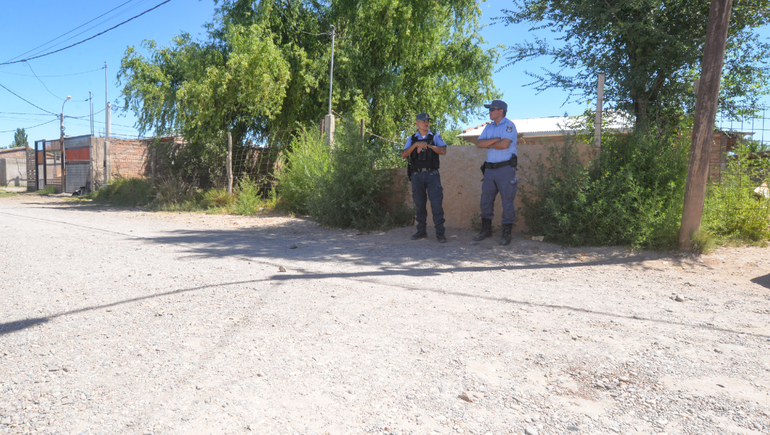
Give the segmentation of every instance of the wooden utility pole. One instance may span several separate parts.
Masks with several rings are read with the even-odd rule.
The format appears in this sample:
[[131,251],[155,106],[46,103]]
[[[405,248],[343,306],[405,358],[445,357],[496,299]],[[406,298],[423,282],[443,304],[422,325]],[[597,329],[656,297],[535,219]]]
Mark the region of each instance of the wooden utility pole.
[[709,150],[712,142],[724,56],[731,12],[732,0],[711,0],[702,67],[696,104],[688,173],[687,177],[682,220],[679,238],[680,249],[692,250],[692,236],[700,231],[709,167]]

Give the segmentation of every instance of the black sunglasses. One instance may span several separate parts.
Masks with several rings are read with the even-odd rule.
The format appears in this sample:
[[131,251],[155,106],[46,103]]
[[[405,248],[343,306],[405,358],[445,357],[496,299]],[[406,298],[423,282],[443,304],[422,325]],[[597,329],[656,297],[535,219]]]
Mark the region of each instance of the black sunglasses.
[[489,110],[489,112],[493,112],[498,110],[502,110],[501,108],[491,107],[487,110]]

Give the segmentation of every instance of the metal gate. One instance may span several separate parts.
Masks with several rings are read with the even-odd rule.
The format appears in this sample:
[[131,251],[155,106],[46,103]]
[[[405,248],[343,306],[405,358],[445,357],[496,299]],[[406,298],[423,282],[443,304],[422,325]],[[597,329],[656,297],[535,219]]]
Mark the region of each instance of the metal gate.
[[[34,185],[37,191],[53,185],[57,193],[71,193],[83,189],[90,192],[91,186],[91,155],[90,136],[64,138],[65,157],[63,166],[61,140],[44,140],[36,141],[34,151],[34,167],[36,172]],[[64,190],[62,190],[62,179],[64,179]]]
[[65,138],[65,193],[71,193],[83,189],[83,191],[91,191],[91,185],[89,176],[91,167],[91,159],[90,136],[79,136],[77,137]]
[[61,157],[62,159],[61,145],[59,140],[51,141],[42,140],[40,141],[35,141],[35,152],[36,182],[35,186],[38,191],[44,189],[48,186],[54,186],[57,192],[62,192],[61,180],[62,170]]

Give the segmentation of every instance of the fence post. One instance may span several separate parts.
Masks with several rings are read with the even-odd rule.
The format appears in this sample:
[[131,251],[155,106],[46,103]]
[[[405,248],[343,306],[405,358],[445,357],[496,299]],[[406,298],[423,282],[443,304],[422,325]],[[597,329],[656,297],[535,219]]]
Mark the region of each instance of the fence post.
[[601,147],[601,139],[602,117],[603,95],[604,86],[605,78],[605,74],[602,73],[598,75],[597,96],[597,101],[595,121],[595,145],[597,148]]
[[324,132],[327,134],[326,142],[329,147],[333,144],[335,129],[335,116],[332,114],[326,114],[324,120],[325,128]]
[[151,179],[154,183],[155,180],[156,174],[156,144],[152,144],[151,153]]
[[228,151],[226,164],[227,168],[227,178],[228,184],[227,191],[228,195],[232,195],[233,180],[232,165],[232,139],[231,132],[228,132],[227,137],[228,135]]

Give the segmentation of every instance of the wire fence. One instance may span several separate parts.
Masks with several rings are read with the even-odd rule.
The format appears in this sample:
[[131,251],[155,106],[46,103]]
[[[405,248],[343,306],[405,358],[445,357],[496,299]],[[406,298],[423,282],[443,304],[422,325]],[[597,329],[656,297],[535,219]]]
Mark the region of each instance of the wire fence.
[[[732,110],[719,111],[716,116],[715,127],[721,131],[728,132],[741,133],[742,137],[755,141],[761,150],[770,150],[770,106],[757,106],[751,107],[732,108]],[[620,125],[633,126],[636,111],[642,110],[648,120],[657,123],[680,119],[692,115],[692,107],[684,107],[678,103],[615,101],[606,101],[603,110],[615,117],[614,122]]]
[[745,137],[753,140],[760,144],[763,150],[770,150],[770,106],[762,106],[751,110],[742,110],[741,113],[749,113],[748,115],[738,116],[729,116],[724,113],[718,113],[716,122],[719,129],[723,131],[744,133]]
[[[246,179],[257,184],[263,195],[267,195],[275,186],[275,173],[280,151],[286,148],[297,131],[293,130],[271,132],[267,137],[261,139],[257,142],[250,140],[240,143],[233,142],[231,162],[233,183],[233,188],[236,189],[241,181]],[[229,183],[227,167],[227,148],[226,146],[211,155],[210,169],[199,178],[206,181],[212,187],[223,189],[227,188]]]

